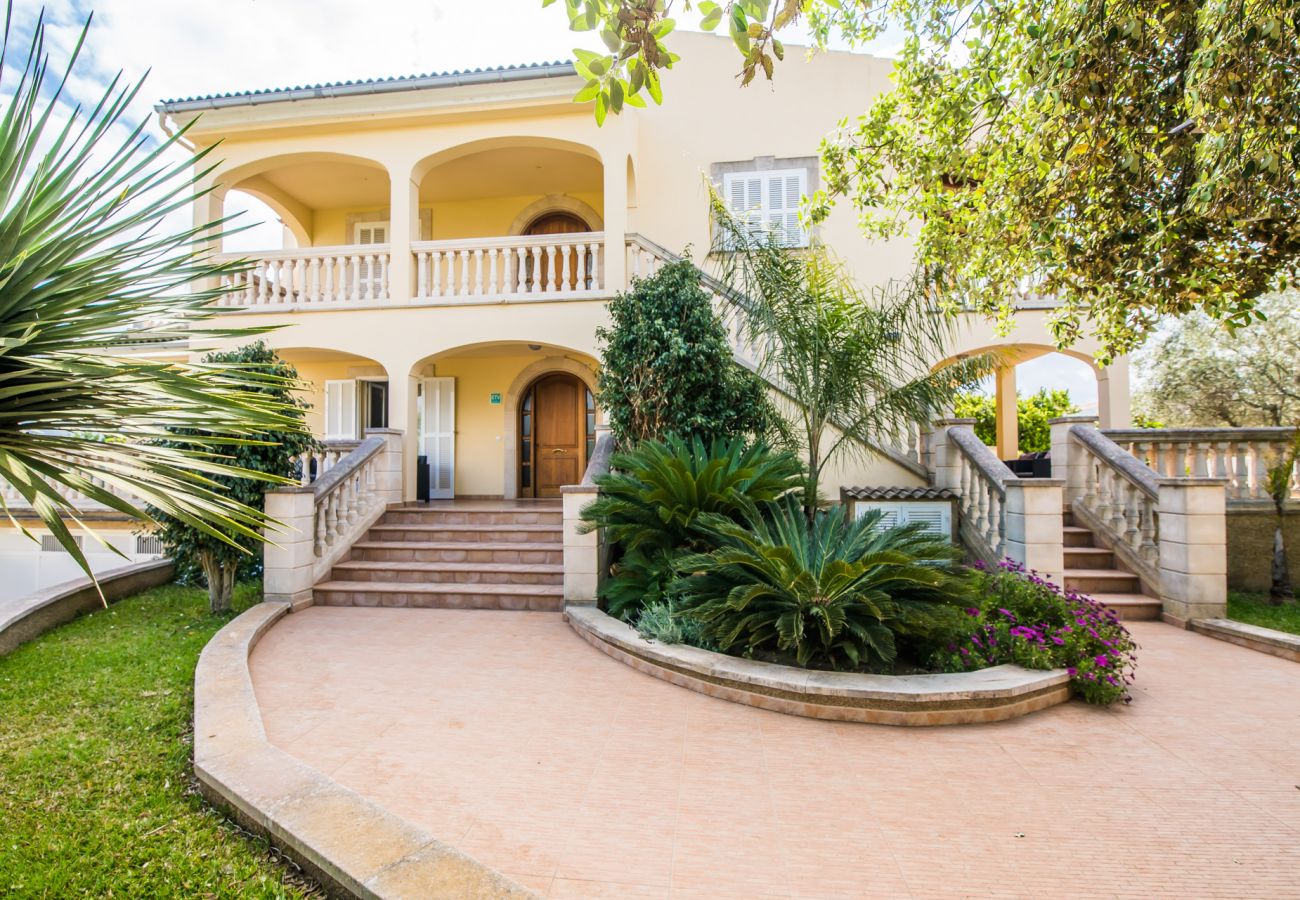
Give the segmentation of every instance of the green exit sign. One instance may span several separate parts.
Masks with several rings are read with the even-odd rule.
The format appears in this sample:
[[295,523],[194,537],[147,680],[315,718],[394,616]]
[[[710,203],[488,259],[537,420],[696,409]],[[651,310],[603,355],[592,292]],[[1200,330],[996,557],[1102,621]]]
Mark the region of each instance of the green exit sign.
[[502,397],[501,393],[497,392],[490,393],[490,404],[495,405],[500,405],[502,402]]

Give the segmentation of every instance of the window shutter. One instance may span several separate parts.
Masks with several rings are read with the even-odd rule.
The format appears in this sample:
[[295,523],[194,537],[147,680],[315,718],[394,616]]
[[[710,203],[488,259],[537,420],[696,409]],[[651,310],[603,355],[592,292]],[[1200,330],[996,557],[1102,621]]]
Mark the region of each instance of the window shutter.
[[788,170],[777,173],[771,173],[766,180],[767,200],[764,208],[766,217],[765,227],[776,234],[781,244],[790,247],[806,246],[807,236],[799,221],[799,207],[806,188],[806,173],[801,170]]
[[747,232],[753,237],[761,237],[763,226],[763,177],[757,173],[732,173],[724,176],[724,191],[726,195],[729,210],[744,226]]
[[[356,235],[357,243],[362,246],[377,245],[387,243],[388,222],[378,222],[376,223],[358,223],[356,227]],[[364,297],[367,292],[364,286],[367,282],[373,282],[371,296],[378,296],[382,286],[379,282],[379,273],[377,269],[373,270],[369,260],[361,259],[358,269],[359,282],[362,286],[361,293]]]
[[357,437],[357,382],[351,378],[346,380],[331,380],[326,382],[325,427],[325,440],[351,440]]
[[423,394],[422,447],[430,469],[430,499],[454,497],[455,414],[455,379],[451,377],[431,377],[423,380]]
[[902,521],[907,524],[918,523],[924,525],[926,530],[939,536],[946,538],[951,538],[951,506],[947,503],[911,503],[902,505]]

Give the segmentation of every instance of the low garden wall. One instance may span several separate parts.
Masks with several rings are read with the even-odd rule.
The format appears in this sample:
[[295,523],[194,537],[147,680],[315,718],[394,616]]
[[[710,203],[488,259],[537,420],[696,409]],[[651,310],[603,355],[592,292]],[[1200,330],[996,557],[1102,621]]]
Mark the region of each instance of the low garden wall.
[[261,636],[291,609],[289,602],[263,602],[234,619],[217,633],[201,653],[195,677],[194,770],[203,795],[248,828],[266,836],[335,895],[368,898],[410,898],[451,897],[471,899],[534,897],[529,891],[293,758],[267,741],[248,666],[249,656]]
[[822,719],[908,726],[984,723],[1012,718],[1064,702],[1070,698],[1069,675],[1063,670],[1035,671],[1007,664],[965,673],[888,676],[809,670],[742,659],[683,645],[667,645],[643,639],[632,627],[592,607],[568,607],[564,615],[578,635],[608,655],[644,673],[713,697],[779,712]]
[[[1254,592],[1267,592],[1271,584],[1271,566],[1276,519],[1271,505],[1263,504],[1240,505],[1229,503],[1226,510],[1227,558],[1227,581],[1229,589]],[[1300,504],[1292,504],[1295,508],[1288,517],[1284,532],[1286,543],[1289,550],[1289,565],[1293,582],[1300,584]]]
[[1215,618],[1194,620],[1188,624],[1192,631],[1234,644],[1296,662],[1300,662],[1300,636],[1258,626],[1226,619]]
[[98,577],[99,591],[88,576],[50,587],[24,597],[0,602],[0,656],[6,655],[22,644],[57,626],[70,621],[81,614],[102,608],[104,601],[113,602],[170,581],[175,573],[171,560],[161,559],[132,564],[101,573]]

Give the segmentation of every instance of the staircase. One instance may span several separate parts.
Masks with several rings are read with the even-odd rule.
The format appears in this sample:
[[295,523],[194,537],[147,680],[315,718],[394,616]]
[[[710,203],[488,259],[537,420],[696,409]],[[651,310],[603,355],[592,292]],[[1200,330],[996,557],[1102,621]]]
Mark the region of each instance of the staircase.
[[1162,607],[1159,599],[1142,593],[1140,578],[1120,565],[1111,551],[1098,545],[1093,531],[1076,523],[1072,513],[1067,509],[1063,516],[1064,586],[1068,589],[1087,595],[1117,611],[1122,620],[1160,620]]
[[328,579],[313,586],[313,600],[318,605],[559,611],[563,609],[562,512],[559,501],[454,501],[411,504],[389,510],[351,549],[349,558],[334,565]]

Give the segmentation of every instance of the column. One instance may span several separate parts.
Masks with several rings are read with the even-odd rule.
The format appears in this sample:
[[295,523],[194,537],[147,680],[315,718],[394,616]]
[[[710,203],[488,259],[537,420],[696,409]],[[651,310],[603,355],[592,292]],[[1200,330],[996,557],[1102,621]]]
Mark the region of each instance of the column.
[[931,452],[933,460],[933,469],[932,482],[935,487],[960,490],[960,472],[957,456],[959,452],[949,439],[949,429],[956,427],[973,428],[976,419],[948,418],[935,420],[931,437]]
[[600,278],[608,292],[626,290],[626,278],[627,186],[627,151],[622,141],[614,141],[610,147],[602,149],[604,242],[605,249]]
[[390,230],[389,291],[391,300],[399,303],[409,301],[414,295],[415,286],[414,279],[415,269],[411,243],[420,239],[418,187],[411,179],[411,166],[400,163],[390,168]]
[[999,458],[1005,460],[1016,458],[1019,454],[1018,443],[1018,402],[1016,382],[1016,371],[1013,364],[998,367],[995,374],[996,384],[995,402],[996,406],[995,428],[996,442],[996,452]]
[[1119,356],[1107,366],[1097,371],[1100,424],[1101,429],[1122,429],[1131,427],[1132,422],[1129,365],[1128,356]]
[[1225,479],[1206,478],[1163,479],[1158,488],[1160,597],[1165,618],[1182,626],[1195,619],[1226,616],[1226,552]]
[[416,472],[419,443],[418,424],[418,378],[410,373],[411,364],[402,362],[386,367],[389,374],[389,430],[401,433],[401,500],[408,502],[416,500]]

